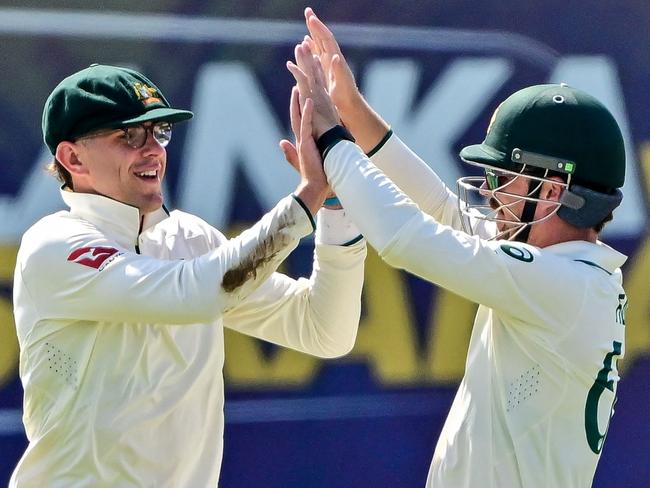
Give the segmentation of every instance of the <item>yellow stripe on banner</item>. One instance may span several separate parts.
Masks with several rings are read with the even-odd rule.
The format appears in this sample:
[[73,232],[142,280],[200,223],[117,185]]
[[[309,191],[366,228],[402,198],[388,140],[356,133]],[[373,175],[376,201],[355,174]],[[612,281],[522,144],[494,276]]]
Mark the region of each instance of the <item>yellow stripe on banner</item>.
[[374,249],[369,248],[365,265],[365,274],[364,293],[366,301],[365,315],[360,322],[356,344],[350,357],[366,361],[369,369],[379,384],[388,386],[413,384],[423,381],[423,372],[418,355],[415,323],[409,304],[409,298],[407,284],[400,272],[383,262]]
[[[13,315],[12,303],[10,297],[0,295],[0,387],[14,378],[18,365],[19,351]],[[17,252],[17,246],[0,246],[0,285],[11,287]]]
[[636,358],[650,353],[650,293],[648,293],[648,285],[650,273],[650,237],[647,237],[644,242],[634,256],[632,261],[625,268],[623,285],[629,300],[629,305],[626,316],[626,334],[625,356],[619,363],[619,370],[631,366]]
[[[650,272],[650,236],[647,236],[630,261],[624,267],[624,285],[629,301],[629,307],[626,315],[626,350],[624,359],[619,362],[619,370],[630,366],[636,358],[650,353],[650,293],[648,293],[648,287]],[[650,200],[650,141],[641,144],[639,151],[640,169],[645,182],[646,197]]]
[[429,374],[436,384],[449,384],[458,383],[464,375],[467,355],[474,319],[477,309],[477,305],[447,290],[440,288],[438,292],[438,296],[430,327],[432,338],[429,345],[427,356],[427,366]]
[[0,281],[12,281],[16,261],[17,251],[18,250],[16,246],[4,246],[0,245]]
[[645,186],[646,194],[650,199],[650,142],[645,142],[640,145],[639,157],[640,159],[640,167],[642,175],[645,181]]

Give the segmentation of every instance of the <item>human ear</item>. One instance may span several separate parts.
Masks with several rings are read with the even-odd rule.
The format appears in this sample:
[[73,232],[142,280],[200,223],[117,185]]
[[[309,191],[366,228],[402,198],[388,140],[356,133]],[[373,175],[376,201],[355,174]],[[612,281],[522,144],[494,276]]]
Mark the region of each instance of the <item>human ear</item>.
[[74,175],[88,174],[88,168],[79,157],[79,149],[77,144],[67,141],[63,141],[57,147],[55,157],[63,166],[69,172]]
[[562,179],[556,176],[548,178],[552,181],[546,181],[543,185],[540,197],[542,200],[546,200],[555,202],[559,201],[563,192],[565,188],[561,183],[563,183]]

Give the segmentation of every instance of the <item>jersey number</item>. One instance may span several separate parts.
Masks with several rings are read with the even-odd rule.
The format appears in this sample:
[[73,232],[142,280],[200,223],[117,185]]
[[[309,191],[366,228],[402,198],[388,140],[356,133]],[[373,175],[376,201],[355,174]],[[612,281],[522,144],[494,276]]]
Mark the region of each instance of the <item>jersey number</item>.
[[613,410],[615,399],[610,408],[610,413],[605,432],[601,434],[598,425],[598,410],[600,397],[606,388],[614,393],[614,380],[608,380],[609,373],[612,371],[612,364],[615,360],[615,358],[621,355],[622,347],[622,343],[614,340],[612,352],[607,353],[603,362],[603,368],[599,371],[595,381],[588,393],[585,408],[585,428],[588,445],[595,454],[599,454],[601,452]]

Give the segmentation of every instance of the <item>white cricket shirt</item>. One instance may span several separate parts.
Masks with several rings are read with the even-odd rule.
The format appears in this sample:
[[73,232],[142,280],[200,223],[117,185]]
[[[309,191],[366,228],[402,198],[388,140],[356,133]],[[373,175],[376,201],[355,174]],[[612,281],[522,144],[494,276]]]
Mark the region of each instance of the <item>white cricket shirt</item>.
[[312,278],[295,280],[273,271],[305,235],[313,230],[308,215],[292,197],[285,198],[253,227],[231,241],[197,217],[179,211],[148,214],[140,232],[139,210],[104,197],[63,191],[62,196],[70,208],[39,220],[23,237],[15,270],[14,305],[20,349],[20,375],[25,391],[23,419],[29,444],[11,479],[10,486],[49,487],[103,486],[204,487],[217,485],[222,455],[224,394],[222,372],[224,360],[223,326],[308,353],[329,358],[347,353],[354,343],[359,319],[365,245],[363,241],[348,247],[317,243]]
[[[435,449],[426,485],[432,488],[590,487],[608,425],[618,381],[616,359],[624,354],[624,313],[627,302],[623,288],[620,268],[626,257],[603,244],[580,241],[568,242],[540,249],[526,244],[485,240],[454,229],[460,220],[453,213],[456,198],[394,135],[373,159],[390,174],[419,172],[419,178],[400,177],[401,188],[416,195],[417,203],[403,194],[354,144],[343,140],[331,149],[326,158],[325,168],[330,184],[367,239],[390,265],[406,270],[479,304],[470,342],[465,373]],[[442,223],[420,209],[416,203],[441,219]]]

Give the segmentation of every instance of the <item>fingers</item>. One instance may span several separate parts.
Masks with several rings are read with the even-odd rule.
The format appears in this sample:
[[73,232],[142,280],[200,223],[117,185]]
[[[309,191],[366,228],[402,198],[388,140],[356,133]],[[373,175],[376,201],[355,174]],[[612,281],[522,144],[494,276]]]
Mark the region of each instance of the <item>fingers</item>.
[[334,83],[337,79],[338,81],[348,83],[351,87],[356,86],[353,75],[349,67],[345,61],[339,54],[333,56],[331,63],[330,78],[329,83]]
[[315,16],[315,14],[311,8],[307,7],[304,12],[305,17],[306,25],[310,33],[311,38],[317,47],[320,54],[324,52],[322,44],[322,40],[320,38],[319,34],[310,24],[310,18]]
[[[302,125],[304,121],[304,103],[307,98],[311,99],[313,117],[313,121],[309,124],[315,136],[319,136],[331,127],[341,122],[328,92],[324,72],[318,58],[313,55],[307,42],[303,41],[295,47],[296,63],[289,61],[287,67],[294,77],[298,87],[300,107],[302,117],[298,148],[300,154],[300,145],[303,141],[302,136]],[[298,120],[295,114],[294,119]]]
[[279,145],[284,155],[285,159],[296,171],[300,172],[300,165],[298,153],[296,147],[288,140],[284,139],[280,141]]
[[307,42],[302,42],[296,46],[295,51],[296,64],[288,61],[287,67],[297,81],[299,92],[302,97],[308,97],[316,89],[322,89],[326,90],[327,86],[322,68],[318,59],[312,54]]
[[[301,124],[301,133],[300,142],[297,147],[301,177],[304,181],[314,183],[324,191],[322,195],[323,199],[327,192],[327,181],[324,172],[320,155],[317,148],[313,134],[313,130],[312,117],[315,115],[314,102],[311,98],[307,98],[303,108]],[[322,199],[318,204],[322,204]]]
[[303,42],[307,43],[311,51],[314,55],[320,56],[322,52],[320,48],[316,42],[309,36],[305,34],[303,41]]
[[298,151],[300,152],[303,146],[306,141],[312,140],[312,125],[313,105],[313,101],[308,97],[305,101],[302,113],[302,116],[300,128],[300,142],[298,146]]
[[[291,73],[296,81],[300,95],[306,97],[310,92],[310,82],[308,77],[302,69],[289,60],[286,64],[287,68]],[[296,53],[296,59],[298,56]],[[296,47],[296,52],[298,50]]]
[[322,87],[327,90],[328,85],[325,76],[323,68],[317,56],[312,56],[314,81],[316,85]]
[[299,94],[298,87],[294,86],[291,91],[290,104],[290,116],[291,128],[295,138],[297,142],[299,139],[301,123],[301,119],[299,99]]
[[307,76],[305,72],[298,65],[291,61],[287,61],[286,66],[291,73],[294,77],[300,90],[304,88],[309,89],[309,81]]
[[307,77],[307,78],[311,78],[313,75],[313,56],[308,44],[309,43],[303,42],[297,45],[294,50],[295,58],[297,65],[303,72]]
[[305,10],[306,23],[311,36],[318,45],[321,51],[331,54],[341,54],[340,48],[333,34],[330,30],[316,15],[310,7]]
[[309,80],[309,85],[312,91],[318,90],[320,88],[327,91],[327,85],[322,67],[318,57],[313,54],[307,42],[302,42],[300,45],[296,46],[295,53],[298,66]]
[[[310,34],[308,43],[310,47],[316,45],[316,49],[312,47],[312,53],[318,51],[316,60],[322,69],[325,88],[337,104],[345,104],[347,100],[352,99],[358,90],[352,73],[333,34],[327,26],[319,19],[311,8],[306,8],[305,17]],[[318,72],[314,70],[314,74],[309,73],[320,85],[321,79]],[[305,72],[307,68],[298,63]]]

